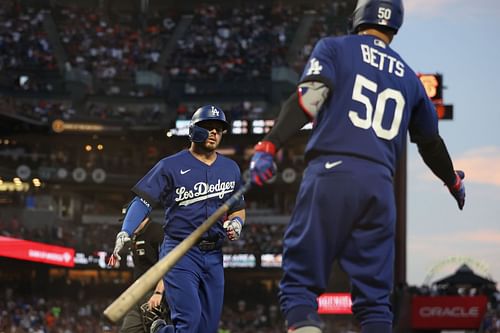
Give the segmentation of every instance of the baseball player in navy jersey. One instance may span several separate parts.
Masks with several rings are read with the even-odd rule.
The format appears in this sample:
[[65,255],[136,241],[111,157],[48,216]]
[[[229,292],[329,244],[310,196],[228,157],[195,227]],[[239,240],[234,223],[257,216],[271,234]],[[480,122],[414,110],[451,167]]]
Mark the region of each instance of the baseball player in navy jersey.
[[313,130],[305,151],[305,156],[308,163],[297,197],[295,208],[284,236],[283,271],[279,295],[281,308],[287,321],[288,331],[296,333],[321,333],[323,325],[317,313],[317,296],[325,290],[333,261],[337,260],[350,278],[352,287],[353,313],[360,323],[363,333],[371,332],[382,333],[391,332],[393,316],[389,297],[392,290],[396,210],[393,186],[393,178],[397,161],[409,130],[411,141],[417,144],[424,162],[447,187],[461,210],[465,201],[464,172],[455,170],[445,145],[439,134],[436,112],[417,76],[409,66],[389,45],[403,22],[403,0],[359,0],[351,20],[352,35],[337,37],[327,37],[318,41],[305,68],[296,92],[285,102],[274,127],[263,140],[256,145],[250,166],[250,175],[253,183],[261,185],[276,172],[273,161],[276,151],[306,123],[313,121]]
[[[208,105],[200,108],[193,114],[189,128],[190,148],[160,160],[132,189],[136,195],[129,208],[124,220],[122,232],[129,235],[139,222],[150,213],[152,204],[159,203],[165,210],[164,232],[165,236],[159,256],[163,257],[196,229],[230,197],[242,185],[240,169],[235,162],[217,153],[216,149],[221,142],[222,136],[229,126],[223,111],[216,106]],[[228,213],[225,219],[221,219],[204,235],[199,243],[187,252],[169,272],[164,276],[165,296],[171,312],[172,325],[168,325],[162,320],[156,320],[151,327],[151,332],[213,333],[217,331],[223,304],[224,281],[223,258],[221,249],[225,236],[234,241],[239,238],[245,219],[244,201],[242,198]]]

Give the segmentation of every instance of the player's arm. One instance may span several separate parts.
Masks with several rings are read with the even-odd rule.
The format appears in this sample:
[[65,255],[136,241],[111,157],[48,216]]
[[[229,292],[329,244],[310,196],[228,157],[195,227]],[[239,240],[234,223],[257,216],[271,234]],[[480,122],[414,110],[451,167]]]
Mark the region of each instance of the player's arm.
[[274,144],[277,151],[284,145],[284,143],[305,125],[315,119],[329,95],[330,90],[327,85],[319,81],[307,81],[299,84],[296,91],[287,99],[283,105],[277,120],[271,131],[266,135],[262,141],[268,141]]
[[287,140],[300,130],[307,123],[315,120],[322,107],[325,102],[334,91],[336,48],[331,39],[321,39],[315,46],[313,51],[304,69],[302,76],[296,89],[283,105],[277,120],[271,131],[266,135],[262,141],[272,143],[275,151],[279,150]]
[[153,294],[148,301],[149,310],[158,307],[161,303],[164,291],[164,286],[163,281],[164,280],[160,279],[156,286],[154,291]]
[[287,99],[283,105],[277,120],[273,128],[264,139],[255,146],[255,152],[251,160],[250,167],[250,176],[252,183],[262,186],[264,182],[268,181],[276,173],[276,168],[274,162],[274,155],[285,143],[307,123],[315,120],[321,111],[324,104],[333,92],[336,75],[336,70],[335,65],[337,56],[336,49],[336,44],[334,40],[330,38],[324,38],[319,40],[316,44],[307,64],[304,69],[301,79],[296,91]]
[[131,240],[130,236],[134,234],[142,224],[146,224],[149,219],[147,219],[152,209],[150,204],[145,200],[137,196],[130,202],[130,203],[126,211],[121,230],[116,236],[115,245],[113,252],[109,260],[108,265],[112,267],[116,267],[121,259],[120,253],[128,242],[129,243]]
[[441,137],[438,135],[433,139],[423,142],[416,142],[419,152],[424,162],[437,177],[441,179],[448,188],[453,197],[455,198],[460,209],[463,209],[465,198],[465,189],[462,180],[465,174],[461,171],[455,171],[453,164],[445,144]]
[[455,174],[452,161],[447,149],[441,137],[439,135],[435,138],[425,142],[416,142],[418,150],[422,158],[425,163],[437,177],[441,179],[446,185],[450,186],[454,184],[455,180]]
[[297,90],[284,103],[277,120],[271,131],[255,146],[255,152],[250,166],[252,181],[260,185],[272,177],[275,172],[273,159],[276,152],[296,133],[305,125],[316,118],[331,91],[328,85],[320,81],[306,81],[299,84]]
[[231,240],[236,240],[240,238],[242,228],[245,222],[246,214],[245,209],[239,209],[228,214],[227,220],[222,224],[226,232],[227,237]]
[[453,164],[445,144],[439,134],[437,114],[434,106],[432,102],[428,97],[420,80],[415,75],[416,89],[415,95],[418,99],[413,111],[409,126],[410,140],[417,144],[419,152],[424,162],[429,168],[447,187],[454,198],[457,202],[459,209],[463,208],[465,200],[465,189],[462,180],[465,174],[461,171],[455,171]]

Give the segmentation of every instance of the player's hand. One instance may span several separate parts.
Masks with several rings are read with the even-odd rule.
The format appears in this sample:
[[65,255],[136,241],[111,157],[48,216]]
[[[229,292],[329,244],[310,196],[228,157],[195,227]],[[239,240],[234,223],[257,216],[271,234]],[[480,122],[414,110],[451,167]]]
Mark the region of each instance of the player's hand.
[[131,238],[130,237],[126,231],[121,231],[117,234],[116,238],[115,245],[112,255],[109,259],[108,264],[109,267],[116,267],[118,266],[121,259],[120,253],[123,249],[127,243],[131,242]]
[[254,148],[255,152],[251,159],[250,166],[250,174],[251,182],[259,186],[263,186],[263,184],[271,179],[276,173],[276,166],[274,162],[274,156],[276,152],[276,147],[272,142],[268,141],[260,141]]
[[156,308],[160,306],[162,299],[162,294],[157,294],[156,292],[149,298],[148,302],[148,306],[150,310],[154,308]]
[[462,210],[465,202],[465,187],[463,181],[463,180],[465,176],[464,172],[460,170],[455,170],[456,178],[455,182],[452,186],[448,186],[448,188],[451,194],[455,199],[457,202],[459,209]]
[[241,218],[239,217],[234,217],[234,218],[230,220],[226,220],[223,224],[224,229],[226,230],[226,234],[228,238],[232,241],[237,240],[240,238],[243,222]]

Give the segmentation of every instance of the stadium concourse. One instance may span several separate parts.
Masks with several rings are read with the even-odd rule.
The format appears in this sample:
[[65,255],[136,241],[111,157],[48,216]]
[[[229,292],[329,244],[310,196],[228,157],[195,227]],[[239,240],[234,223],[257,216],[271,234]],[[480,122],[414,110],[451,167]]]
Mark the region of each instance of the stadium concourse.
[[[348,16],[354,6],[354,0],[232,1],[124,1],[72,0],[64,1],[2,0],[0,17],[0,333],[42,333],[118,332],[119,325],[107,323],[101,312],[132,282],[132,269],[127,259],[116,270],[105,266],[117,234],[122,206],[131,199],[130,187],[161,158],[187,146],[187,123],[196,108],[204,104],[216,104],[224,110],[232,127],[223,140],[220,152],[235,160],[246,177],[253,146],[271,127],[282,102],[290,94],[315,43],[321,36],[346,34]],[[307,128],[279,152],[277,159],[279,173],[265,191],[253,189],[247,194],[247,222],[240,240],[223,246],[226,280],[225,301],[219,333],[274,333],[286,331],[278,306],[277,287],[281,274],[282,235],[292,210],[301,177],[305,167],[303,152],[308,133]],[[400,284],[394,295],[398,332],[411,332],[410,296],[464,296],[464,292],[486,297],[484,316],[477,318],[485,332],[500,331],[499,313],[495,312],[497,291],[489,285],[478,287],[410,287]],[[340,313],[323,313],[328,333],[359,332],[349,311]],[[349,293],[347,278],[336,268],[337,279],[329,284],[328,293]],[[164,212],[153,210],[152,221],[162,222]],[[5,244],[18,245],[17,251]]]

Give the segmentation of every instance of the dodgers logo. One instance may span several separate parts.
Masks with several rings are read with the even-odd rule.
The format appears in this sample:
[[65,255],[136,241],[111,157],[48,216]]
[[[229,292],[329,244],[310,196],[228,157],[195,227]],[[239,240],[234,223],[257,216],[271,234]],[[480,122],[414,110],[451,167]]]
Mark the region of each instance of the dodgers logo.
[[310,61],[310,66],[306,75],[319,75],[323,68],[319,61],[315,58],[312,58]]
[[204,182],[199,182],[195,184],[191,190],[186,189],[184,186],[176,188],[175,192],[177,196],[174,200],[181,206],[187,206],[197,202],[209,199],[215,197],[222,199],[225,195],[234,191],[236,182],[232,181],[224,182],[218,179],[217,183],[213,184],[209,184]]
[[213,116],[219,116],[219,112],[213,105],[211,108],[211,112]]

